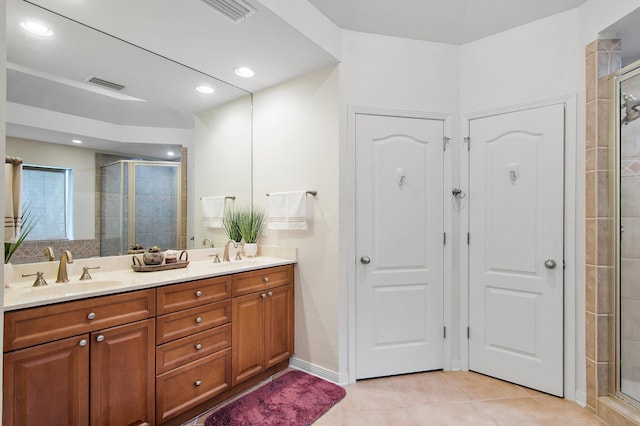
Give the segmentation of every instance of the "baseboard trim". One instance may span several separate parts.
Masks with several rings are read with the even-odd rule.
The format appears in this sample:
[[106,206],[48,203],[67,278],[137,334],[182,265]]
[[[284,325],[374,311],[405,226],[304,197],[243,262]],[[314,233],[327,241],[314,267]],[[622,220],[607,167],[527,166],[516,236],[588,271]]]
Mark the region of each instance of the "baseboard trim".
[[575,392],[575,402],[582,406],[582,407],[586,407],[587,406],[586,401],[586,392],[582,390],[576,389]]
[[314,375],[329,381],[333,382],[342,386],[346,386],[348,383],[348,377],[341,377],[339,373],[324,368],[300,359],[295,357],[291,357],[289,361],[289,367],[300,370]]

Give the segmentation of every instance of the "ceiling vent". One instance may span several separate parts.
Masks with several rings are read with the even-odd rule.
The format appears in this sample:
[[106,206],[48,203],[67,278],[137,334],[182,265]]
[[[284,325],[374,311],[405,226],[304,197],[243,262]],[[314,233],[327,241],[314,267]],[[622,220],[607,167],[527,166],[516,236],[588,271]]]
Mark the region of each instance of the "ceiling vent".
[[202,0],[212,7],[225,17],[234,23],[240,23],[255,13],[255,9],[247,3],[241,0]]
[[106,80],[91,76],[92,77],[88,77],[85,81],[100,86],[114,90],[120,91],[126,87],[123,85],[112,82]]

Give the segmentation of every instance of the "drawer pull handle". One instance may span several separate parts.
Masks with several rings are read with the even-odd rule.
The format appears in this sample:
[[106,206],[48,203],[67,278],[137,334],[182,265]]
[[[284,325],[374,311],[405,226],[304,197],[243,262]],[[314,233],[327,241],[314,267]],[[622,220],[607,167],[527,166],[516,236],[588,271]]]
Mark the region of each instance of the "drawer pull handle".
[[194,384],[198,387],[201,386],[202,382],[200,380],[196,380]]
[[96,337],[96,341],[99,342],[101,342],[105,340],[105,339],[104,335],[99,335]]
[[201,317],[197,317],[195,320],[196,323],[200,323],[202,322],[202,318]]
[[195,292],[195,296],[197,297],[201,297],[202,295],[202,291],[199,290]]
[[264,277],[263,280],[266,284],[267,283],[269,282],[269,278],[268,277]]
[[272,296],[273,294],[274,293],[270,291],[266,294],[269,296]]
[[201,350],[202,348],[202,344],[198,343],[195,345],[195,349],[197,350]]
[[263,293],[262,295],[261,293],[261,298],[265,298],[266,296],[267,295]]
[[79,343],[80,348],[81,347],[83,347],[87,346],[88,343],[86,339],[82,339]]
[[87,316],[88,319],[91,320],[95,319],[96,318],[96,314],[94,312],[90,312]]

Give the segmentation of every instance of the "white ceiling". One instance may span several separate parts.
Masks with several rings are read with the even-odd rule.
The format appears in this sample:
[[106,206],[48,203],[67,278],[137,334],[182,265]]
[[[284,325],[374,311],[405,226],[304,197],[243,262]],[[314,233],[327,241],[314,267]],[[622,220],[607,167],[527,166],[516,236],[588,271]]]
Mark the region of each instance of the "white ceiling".
[[453,44],[462,44],[494,34],[564,11],[580,6],[588,0],[309,0],[316,8],[341,28],[356,31]]

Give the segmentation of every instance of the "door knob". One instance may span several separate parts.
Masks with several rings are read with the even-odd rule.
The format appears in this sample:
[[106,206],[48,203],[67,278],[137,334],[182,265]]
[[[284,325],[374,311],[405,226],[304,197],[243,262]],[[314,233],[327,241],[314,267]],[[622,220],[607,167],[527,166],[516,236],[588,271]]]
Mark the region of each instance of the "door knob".
[[551,259],[547,259],[544,263],[545,267],[549,269],[553,269],[556,267],[556,263],[555,261]]
[[362,264],[369,264],[371,260],[368,256],[364,255],[365,256],[362,256],[360,260]]

